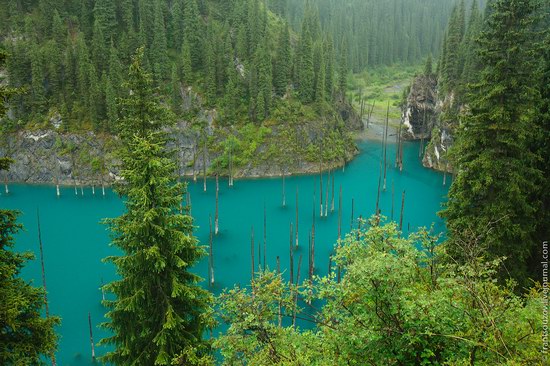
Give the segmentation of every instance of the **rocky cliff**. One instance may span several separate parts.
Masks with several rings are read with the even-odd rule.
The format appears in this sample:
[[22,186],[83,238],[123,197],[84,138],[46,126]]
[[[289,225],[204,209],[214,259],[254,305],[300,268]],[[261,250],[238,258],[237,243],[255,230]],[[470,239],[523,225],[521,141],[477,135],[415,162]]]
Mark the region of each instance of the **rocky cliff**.
[[[0,178],[12,182],[72,185],[108,185],[120,178],[114,152],[120,144],[116,137],[91,132],[81,133],[61,133],[62,118],[57,116],[50,120],[50,127],[46,129],[19,132],[4,136],[0,142],[0,156],[10,156],[15,162],[8,171]],[[204,111],[198,116],[204,123],[209,142],[205,155],[200,144],[200,133],[185,121],[180,121],[169,133],[172,140],[168,146],[175,149],[179,167],[179,174],[189,176],[201,174],[204,167],[208,173],[212,173],[212,167],[220,153],[220,147],[228,133],[234,134],[237,138],[246,139],[238,130],[231,128],[223,129],[215,126],[216,111]],[[277,138],[278,129],[276,125],[270,129],[271,136],[253,150],[253,157],[240,166],[235,167],[234,177],[244,177],[276,176],[281,174],[281,166],[275,163],[271,145]],[[347,131],[359,130],[362,126],[360,119],[347,103],[339,103],[338,112],[342,118],[343,128]],[[288,167],[287,174],[315,172],[319,170],[318,158],[312,160],[304,155],[292,167]],[[351,159],[358,152],[352,140],[346,140],[344,145],[344,156],[327,160],[325,168],[340,166]],[[298,142],[305,147],[314,143],[317,133],[318,123],[305,121],[302,125],[304,140]],[[308,149],[302,149],[305,155]]]
[[420,75],[415,78],[411,85],[410,90],[403,108],[402,120],[403,126],[403,138],[410,140],[422,140],[422,143],[427,142],[424,148],[423,165],[426,167],[441,171],[452,171],[452,167],[447,158],[447,153],[453,142],[454,131],[457,123],[454,119],[449,117],[451,114],[447,112],[454,107],[454,95],[451,93],[445,96],[441,96],[438,92],[437,81],[433,76]]

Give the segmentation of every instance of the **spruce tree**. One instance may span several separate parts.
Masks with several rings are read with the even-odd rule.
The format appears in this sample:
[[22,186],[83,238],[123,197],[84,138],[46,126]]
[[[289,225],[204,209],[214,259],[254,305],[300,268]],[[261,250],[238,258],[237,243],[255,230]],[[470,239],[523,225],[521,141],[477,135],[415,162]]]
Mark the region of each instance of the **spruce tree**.
[[297,66],[298,80],[298,93],[302,102],[306,103],[310,103],[314,101],[314,81],[315,77],[313,55],[313,42],[307,23],[304,21],[302,25],[302,31],[297,58],[298,62]]
[[117,23],[116,16],[115,3],[111,0],[96,0],[93,11],[94,18],[96,22],[98,22],[99,26],[104,37],[103,42],[106,47],[108,41],[113,37]]
[[424,69],[424,75],[427,77],[431,77],[433,73],[432,59],[432,55],[430,54],[427,59]]
[[156,0],[154,7],[154,26],[153,31],[154,33],[150,51],[150,61],[153,68],[155,81],[160,85],[163,81],[167,79],[170,72],[166,33],[166,28],[162,8],[163,2]]
[[[535,120],[536,124],[536,137],[534,142],[531,146],[532,151],[539,157],[538,162],[539,169],[542,173],[543,180],[538,182],[537,192],[536,196],[540,199],[541,204],[535,216],[538,218],[536,226],[535,242],[541,243],[550,237],[550,192],[548,188],[547,180],[550,175],[550,32],[546,27],[546,35],[544,43],[542,43],[542,61],[540,73],[541,76],[538,87],[540,95],[540,100],[538,104],[537,113]],[[531,259],[529,263],[530,274],[535,278],[540,278],[542,271],[540,260],[540,253],[539,246],[535,245],[532,249]]]
[[332,100],[333,93],[334,89],[334,79],[335,69],[334,52],[332,40],[330,34],[324,44],[325,66],[325,90],[326,90],[325,94],[328,100]]
[[258,108],[258,115],[262,120],[267,118],[269,115],[271,107],[272,89],[272,63],[270,54],[268,48],[268,43],[266,39],[260,43],[256,58],[258,74],[258,100],[261,101],[261,108]]
[[[16,222],[18,213],[10,210],[0,210],[0,365],[36,365],[41,364],[44,356],[52,357],[57,347],[57,336],[53,328],[61,322],[58,317],[50,316],[46,318],[41,316],[45,302],[45,293],[43,288],[34,287],[20,277],[21,271],[26,262],[35,258],[31,253],[16,253],[12,251],[15,242],[14,237],[23,227]],[[0,80],[0,119],[4,118],[7,110],[7,101],[9,97],[13,96],[16,90],[7,88]],[[10,158],[0,156],[0,172],[7,170],[12,162]],[[0,49],[0,70],[4,66],[6,54]]]
[[341,46],[340,55],[338,75],[338,90],[342,97],[344,97],[347,90],[347,78],[349,70],[348,63],[348,43],[346,39],[344,39]]
[[31,84],[33,112],[36,114],[41,114],[46,112],[47,103],[45,86],[44,63],[42,52],[38,45],[33,45],[31,49]]
[[197,240],[193,235],[193,220],[187,206],[181,214],[179,208],[187,187],[177,181],[174,152],[166,148],[167,136],[163,129],[173,124],[174,117],[158,100],[152,88],[151,76],[142,67],[142,49],[130,66],[128,86],[132,92],[122,101],[122,122],[120,134],[124,146],[121,152],[121,173],[125,182],[117,187],[117,193],[126,196],[126,211],[121,217],[105,220],[112,233],[113,244],[122,251],[122,255],[107,257],[106,261],[114,264],[121,279],[106,285],[105,289],[115,294],[117,299],[106,301],[108,322],[102,325],[114,334],[100,342],[115,346],[114,350],[101,357],[103,361],[118,365],[170,365],[173,359],[185,350],[193,353],[205,351],[202,334],[206,327],[204,313],[210,301],[210,295],[197,284],[202,280],[189,271],[205,253],[198,245]]
[[184,44],[182,45],[181,58],[182,67],[181,71],[183,80],[185,84],[191,83],[193,79],[193,73],[191,53],[190,45],[188,41],[184,41]]
[[185,27],[184,29],[185,41],[189,45],[193,69],[195,71],[201,67],[202,63],[202,35],[203,29],[198,6],[196,0],[184,0],[184,10],[185,18],[184,23]]
[[279,38],[273,75],[273,84],[275,91],[278,96],[283,96],[286,92],[290,76],[291,60],[290,29],[287,23],[284,28],[282,28]]
[[536,7],[534,0],[520,0],[516,1],[496,0],[493,4],[485,30],[480,37],[480,60],[484,67],[479,82],[472,87],[469,107],[470,111],[463,119],[452,154],[459,173],[450,190],[448,205],[441,215],[446,219],[450,234],[449,251],[458,259],[465,255],[460,245],[465,235],[479,238],[488,258],[504,256],[510,259],[505,263],[509,273],[519,281],[526,281],[526,262],[534,243],[533,234],[537,202],[532,199],[536,191],[536,184],[542,175],[536,165],[536,157],[528,147],[534,139],[532,132],[533,114],[537,93],[533,83],[535,66],[534,37],[532,29]]

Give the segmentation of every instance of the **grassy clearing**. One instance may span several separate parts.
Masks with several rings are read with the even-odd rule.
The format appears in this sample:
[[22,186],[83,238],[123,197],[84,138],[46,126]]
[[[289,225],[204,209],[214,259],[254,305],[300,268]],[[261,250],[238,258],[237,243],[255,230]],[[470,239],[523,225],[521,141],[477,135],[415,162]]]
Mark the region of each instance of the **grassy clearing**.
[[375,123],[381,123],[385,120],[387,104],[390,103],[390,124],[395,125],[399,124],[401,116],[401,111],[400,106],[402,99],[404,89],[409,85],[414,76],[422,71],[422,65],[407,66],[401,65],[394,65],[392,66],[382,66],[367,70],[352,76],[348,82],[348,95],[351,99],[355,108],[359,111],[362,97],[366,99],[366,104],[371,105],[374,99],[376,102],[371,121]]

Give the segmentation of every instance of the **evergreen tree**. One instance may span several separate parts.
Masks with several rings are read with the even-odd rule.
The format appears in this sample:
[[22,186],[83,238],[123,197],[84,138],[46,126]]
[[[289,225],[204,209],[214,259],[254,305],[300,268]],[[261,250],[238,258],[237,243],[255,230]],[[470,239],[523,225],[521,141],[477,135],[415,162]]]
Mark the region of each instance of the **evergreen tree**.
[[172,110],[176,115],[179,114],[181,106],[181,101],[180,82],[178,74],[177,66],[174,64],[172,68],[171,75],[171,104]]
[[[14,237],[23,227],[15,221],[19,213],[9,210],[0,210],[0,351],[0,365],[36,365],[41,363],[44,356],[53,356],[57,346],[58,338],[53,328],[60,323],[59,317],[50,316],[44,319],[41,315],[45,302],[45,294],[44,289],[34,287],[19,277],[25,262],[33,259],[33,255],[29,253],[16,253],[11,250],[15,243]],[[17,91],[6,87],[4,83],[0,82],[0,119],[5,118],[7,100]],[[0,172],[7,170],[12,162],[10,158],[0,157]],[[0,69],[4,67],[6,56],[4,52],[0,49]]]
[[315,48],[314,58],[315,78],[315,101],[320,102],[325,100],[326,84],[325,86],[326,81],[325,58],[323,52],[323,48],[321,43],[318,43]]
[[338,80],[338,89],[340,94],[344,97],[347,90],[347,78],[349,70],[348,65],[348,56],[347,58],[348,43],[345,38],[342,43],[341,51],[341,56],[339,61]]
[[167,47],[166,28],[162,8],[162,1],[155,1],[154,14],[154,33],[150,51],[150,61],[153,68],[155,81],[160,85],[168,76],[170,71]]
[[[235,66],[235,61],[231,56],[228,60],[227,70],[228,80],[225,91],[224,103],[225,109],[224,109],[226,118],[229,120],[229,123],[234,123],[242,106],[242,100],[245,93],[242,83],[241,77]],[[232,56],[233,52],[230,48],[229,54]]]
[[465,22],[465,8],[464,1],[462,0],[461,1],[458,6],[454,8],[449,25],[445,49],[446,53],[445,57],[446,57],[443,70],[444,74],[444,83],[449,90],[453,90],[458,84],[462,74],[461,55],[460,53],[462,41],[464,36]]
[[307,103],[313,102],[315,94],[314,85],[315,77],[313,55],[313,41],[307,24],[304,20],[302,27],[302,32],[297,57],[298,65],[297,63],[298,83],[298,94],[302,102]]
[[182,77],[183,81],[187,84],[191,83],[193,79],[193,71],[192,64],[191,51],[189,42],[185,41],[182,47],[182,53],[181,57],[182,67]]
[[210,34],[207,38],[208,40],[205,51],[205,92],[208,103],[211,106],[213,106],[215,102],[217,94],[216,73],[216,64],[214,47],[213,42],[213,36]]
[[286,92],[289,81],[291,64],[291,56],[290,31],[287,23],[284,28],[282,28],[279,38],[273,76],[273,83],[276,94],[282,97]]
[[95,20],[98,24],[104,37],[102,41],[103,41],[104,47],[106,47],[108,41],[110,41],[114,34],[117,23],[116,17],[115,4],[112,0],[96,0],[94,6],[93,15]]
[[184,10],[185,18],[184,22],[185,28],[184,27],[185,42],[189,45],[193,70],[199,69],[202,64],[202,36],[201,36],[203,29],[201,22],[200,14],[196,0],[184,0]]
[[[544,242],[550,235],[550,193],[546,180],[550,175],[550,72],[550,32],[546,27],[546,35],[544,43],[542,45],[542,56],[541,75],[539,85],[540,100],[538,104],[537,113],[535,120],[536,124],[536,138],[531,148],[535,154],[539,157],[538,164],[539,169],[542,173],[543,180],[538,182],[537,192],[536,196],[540,199],[541,204],[535,216],[538,218],[536,227],[535,242],[540,243]],[[539,246],[534,244],[528,268],[533,278],[540,278],[542,271],[540,260],[541,256]]]
[[258,115],[262,120],[268,117],[270,112],[271,107],[272,89],[273,91],[272,82],[272,63],[270,54],[268,48],[268,43],[266,39],[260,43],[260,45],[258,49],[256,58],[258,74],[258,99],[260,107],[258,109]]
[[480,238],[489,258],[505,256],[511,259],[505,263],[510,274],[519,281],[526,281],[526,261],[534,245],[533,234],[537,204],[532,198],[535,192],[535,184],[540,180],[540,173],[535,164],[536,158],[528,147],[534,139],[530,125],[533,121],[533,114],[536,92],[533,83],[535,61],[533,25],[536,6],[534,0],[522,0],[514,1],[496,0],[485,30],[480,37],[480,58],[484,68],[479,82],[473,86],[470,102],[470,114],[465,116],[452,153],[460,173],[450,189],[448,206],[441,214],[446,218],[451,237],[449,250],[457,259],[464,255],[463,248],[459,247],[464,235]]
[[113,88],[114,94],[117,98],[120,94],[123,82],[122,67],[121,61],[120,61],[118,52],[114,45],[114,42],[111,42],[111,45],[109,53],[109,80]]
[[104,286],[106,290],[113,292],[117,299],[106,301],[108,322],[102,325],[114,333],[100,343],[114,345],[115,349],[101,358],[115,365],[170,365],[173,359],[183,351],[195,352],[204,350],[202,334],[206,326],[204,312],[210,301],[210,295],[197,284],[201,279],[188,271],[204,254],[193,234],[193,222],[187,207],[183,213],[178,213],[181,200],[185,195],[185,185],[177,183],[174,152],[165,148],[167,134],[161,130],[173,124],[173,115],[160,104],[153,91],[151,77],[145,72],[141,63],[143,50],[135,58],[130,68],[128,86],[132,92],[121,104],[123,127],[120,134],[125,145],[121,153],[122,173],[125,183],[117,188],[118,193],[127,197],[125,203],[126,211],[121,217],[105,220],[113,234],[113,244],[122,250],[122,255],[107,257],[106,261],[114,263],[121,279]]
[[325,64],[325,86],[326,90],[325,94],[328,99],[332,101],[332,97],[334,88],[334,77],[335,73],[334,60],[334,52],[332,40],[330,34],[327,40],[324,45],[325,51],[324,49],[325,60],[324,58]]
[[93,63],[97,70],[102,71],[106,66],[106,62],[108,53],[103,32],[103,28],[97,18],[94,24],[93,32],[92,47]]
[[173,13],[172,19],[173,23],[172,27],[173,33],[173,46],[177,51],[181,51],[181,48],[183,44],[185,35],[185,26],[184,21],[185,17],[182,1],[175,1],[172,10],[172,15]]
[[477,0],[473,0],[472,4],[468,26],[464,39],[462,47],[462,55],[464,66],[462,71],[461,84],[466,85],[475,81],[478,75],[480,67],[478,60],[477,51],[478,46],[476,40],[482,29],[483,19],[478,8]]
[[44,84],[45,80],[44,69],[44,62],[43,58],[42,53],[38,45],[34,45],[31,50],[31,74],[32,80],[31,84],[32,90],[32,101],[33,107],[32,109],[35,114],[40,114],[46,112],[46,106],[47,102],[46,97],[46,92]]
[[105,99],[106,115],[108,122],[105,126],[105,129],[107,132],[111,132],[113,127],[118,119],[118,107],[116,101],[116,92],[110,77],[106,77],[104,85],[105,87]]
[[424,75],[427,77],[431,77],[433,73],[432,59],[432,55],[430,54],[427,59],[424,69]]

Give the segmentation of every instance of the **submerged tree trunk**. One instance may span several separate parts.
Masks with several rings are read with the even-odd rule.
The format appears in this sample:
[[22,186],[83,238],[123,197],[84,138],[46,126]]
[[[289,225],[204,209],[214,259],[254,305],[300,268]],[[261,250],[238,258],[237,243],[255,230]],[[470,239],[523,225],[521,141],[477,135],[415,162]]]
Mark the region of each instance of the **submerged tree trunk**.
[[[43,245],[41,237],[41,230],[39,210],[37,207],[37,223],[38,237],[40,254],[41,268],[42,278],[44,293],[44,298],[45,312],[46,318],[49,318],[49,304],[47,294],[47,290],[45,270],[44,259]],[[52,364],[52,366],[56,366],[56,360],[55,355],[53,352],[50,356]]]
[[404,214],[405,195],[405,189],[402,194],[401,212],[400,215],[399,231],[402,231],[403,218]]
[[219,231],[219,177],[220,176],[216,175],[216,185],[215,212],[215,235],[218,235]]
[[[283,301],[279,300],[278,307],[278,326],[281,327],[282,325],[282,302]],[[278,256],[276,258],[277,270],[277,274],[279,277],[281,273],[280,266],[280,257]]]
[[212,222],[212,218],[210,214],[209,221],[210,228],[209,233],[209,278],[210,286],[213,286],[215,282],[214,274],[213,259],[213,243]]
[[389,102],[388,102],[386,118],[386,122],[384,140],[384,174],[383,185],[383,189],[384,193],[386,191],[387,171],[387,149],[388,137],[389,117]]
[[264,200],[264,224],[263,241],[263,245],[264,249],[263,254],[263,258],[264,272],[267,268],[266,265],[266,259],[267,239],[267,224],[266,205]]
[[296,187],[296,226],[295,241],[295,245],[297,249],[299,245],[299,196],[298,187]]
[[254,242],[254,228],[252,225],[251,232],[251,283],[253,282],[255,273],[255,265]]
[[90,337],[91,351],[92,361],[95,361],[95,351],[93,337],[93,333],[91,319],[91,315],[92,314],[88,313],[89,332]]
[[294,267],[293,240],[293,226],[291,222],[290,225],[290,236],[289,255],[289,262],[290,270],[289,268],[290,279],[290,283],[292,286],[293,282],[294,272]]
[[377,196],[376,203],[376,208],[375,215],[378,217],[380,213],[379,205],[380,203],[380,194],[381,182],[382,170],[382,166],[380,162],[380,168],[378,184]]
[[285,207],[286,207],[286,192],[285,175],[285,171],[283,168],[282,173],[282,206]]
[[205,193],[207,191],[206,172],[206,152],[207,148],[206,141],[206,136],[205,139],[203,147],[203,189]]

